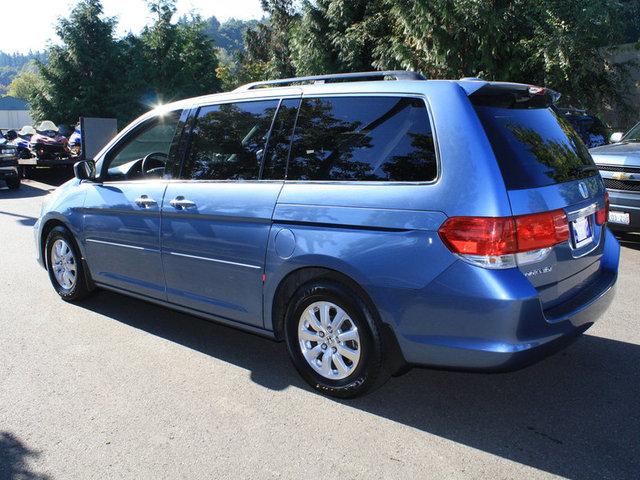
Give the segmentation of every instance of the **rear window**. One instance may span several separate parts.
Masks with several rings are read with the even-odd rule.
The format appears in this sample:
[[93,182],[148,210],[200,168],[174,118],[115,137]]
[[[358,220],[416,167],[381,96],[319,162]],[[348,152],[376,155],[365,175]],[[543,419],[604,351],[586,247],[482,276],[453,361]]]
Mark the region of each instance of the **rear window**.
[[507,108],[484,106],[476,106],[476,110],[486,133],[491,143],[508,190],[541,187],[574,180],[596,174],[593,161],[587,149],[578,135],[567,121],[563,119],[549,108]]
[[298,116],[287,173],[287,180],[320,180],[343,181],[354,180],[377,181],[433,181],[437,174],[434,141],[425,103],[421,99],[409,97],[358,96],[354,97],[333,97],[307,98],[302,101]]

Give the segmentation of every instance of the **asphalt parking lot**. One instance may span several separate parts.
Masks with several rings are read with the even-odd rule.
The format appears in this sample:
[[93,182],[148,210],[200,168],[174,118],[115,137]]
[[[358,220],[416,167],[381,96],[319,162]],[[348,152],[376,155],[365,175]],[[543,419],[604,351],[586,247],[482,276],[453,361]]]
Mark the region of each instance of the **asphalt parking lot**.
[[621,237],[623,248],[616,301],[604,318],[568,349],[525,370],[504,374],[473,374],[415,369],[362,399],[341,401],[325,398],[308,389],[290,364],[283,345],[109,292],[100,292],[79,306],[58,300],[45,273],[34,261],[32,227],[55,178],[39,182],[27,180],[20,191],[0,190],[0,479],[183,478],[441,478],[548,478],[554,476],[585,479],[639,478],[640,470],[640,234]]

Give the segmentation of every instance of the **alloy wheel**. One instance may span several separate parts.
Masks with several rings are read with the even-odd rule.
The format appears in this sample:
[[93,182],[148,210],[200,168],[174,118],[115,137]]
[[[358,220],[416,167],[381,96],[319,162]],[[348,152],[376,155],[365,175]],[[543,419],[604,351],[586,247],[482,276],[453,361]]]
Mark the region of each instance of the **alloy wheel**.
[[301,351],[308,364],[319,374],[326,379],[339,380],[348,377],[358,366],[361,355],[361,343],[357,327],[344,309],[334,303],[326,301],[319,301],[308,306],[301,315],[298,324],[298,338]]

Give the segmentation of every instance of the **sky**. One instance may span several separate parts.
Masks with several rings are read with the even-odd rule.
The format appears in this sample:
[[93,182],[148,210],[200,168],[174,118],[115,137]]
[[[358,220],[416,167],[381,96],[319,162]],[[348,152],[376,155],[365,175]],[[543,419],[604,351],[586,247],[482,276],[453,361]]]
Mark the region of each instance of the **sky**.
[[[13,7],[17,14],[17,20],[12,22],[6,8],[2,14],[3,20],[0,29],[0,51],[8,53],[25,53],[30,50],[34,51],[43,50],[47,47],[48,42],[56,38],[54,28],[57,18],[67,15],[78,0],[48,0],[35,2],[21,13],[21,8]],[[205,18],[215,15],[221,22],[233,18],[246,20],[262,18],[264,14],[260,6],[260,0],[177,0],[178,16],[192,12],[199,13]],[[150,20],[145,0],[102,0],[106,16],[118,18],[117,35],[122,36],[129,32],[138,33]]]

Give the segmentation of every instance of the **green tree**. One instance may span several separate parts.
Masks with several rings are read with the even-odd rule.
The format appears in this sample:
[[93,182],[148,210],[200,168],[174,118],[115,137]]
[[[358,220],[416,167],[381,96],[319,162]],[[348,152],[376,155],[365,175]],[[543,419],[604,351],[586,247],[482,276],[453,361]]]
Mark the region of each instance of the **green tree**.
[[263,10],[269,14],[269,19],[265,22],[260,23],[253,28],[246,29],[244,40],[245,46],[245,52],[239,54],[238,59],[240,65],[239,72],[242,77],[245,71],[260,73],[260,77],[252,80],[261,80],[269,78],[281,78],[295,76],[296,70],[291,59],[291,39],[299,17],[295,8],[293,0],[261,0]]
[[141,76],[150,90],[149,94],[158,101],[164,102],[218,91],[221,85],[216,75],[218,61],[215,46],[211,38],[205,34],[206,25],[198,15],[177,23],[171,22],[176,11],[176,0],[158,0],[149,2],[149,9],[156,18],[152,25],[144,29],[138,41],[132,41],[133,55],[143,72]]
[[23,71],[12,80],[8,87],[7,95],[27,100],[33,97],[36,93],[42,89],[42,77],[37,73],[29,71]]
[[128,117],[130,94],[125,84],[125,78],[122,73],[127,68],[121,46],[114,38],[115,19],[111,18],[104,18],[102,6],[99,0],[82,0],[73,10],[68,18],[63,18],[58,21],[56,32],[61,40],[61,45],[52,46],[48,51],[48,64],[38,63],[42,81],[39,88],[35,89],[29,96],[34,118],[38,120],[49,119],[57,123],[75,123],[80,116],[99,116],[114,117],[123,120]]
[[390,48],[379,51],[380,55],[373,65],[381,69],[391,64],[420,71],[432,78],[459,78],[465,76],[479,76],[492,80],[505,80],[546,85],[563,93],[563,103],[603,110],[612,106],[623,109],[626,103],[620,94],[628,85],[627,65],[615,65],[608,60],[607,51],[609,47],[623,42],[630,22],[638,20],[629,15],[633,4],[612,0],[566,0],[559,2],[551,0],[461,0],[454,2],[443,0],[418,0],[411,2],[387,0],[393,31]]
[[292,36],[292,61],[296,68],[297,73],[302,75],[370,70],[377,61],[377,50],[383,50],[389,39],[388,19],[385,13],[386,7],[381,0],[319,0],[314,3],[307,1],[303,4],[303,15]]

